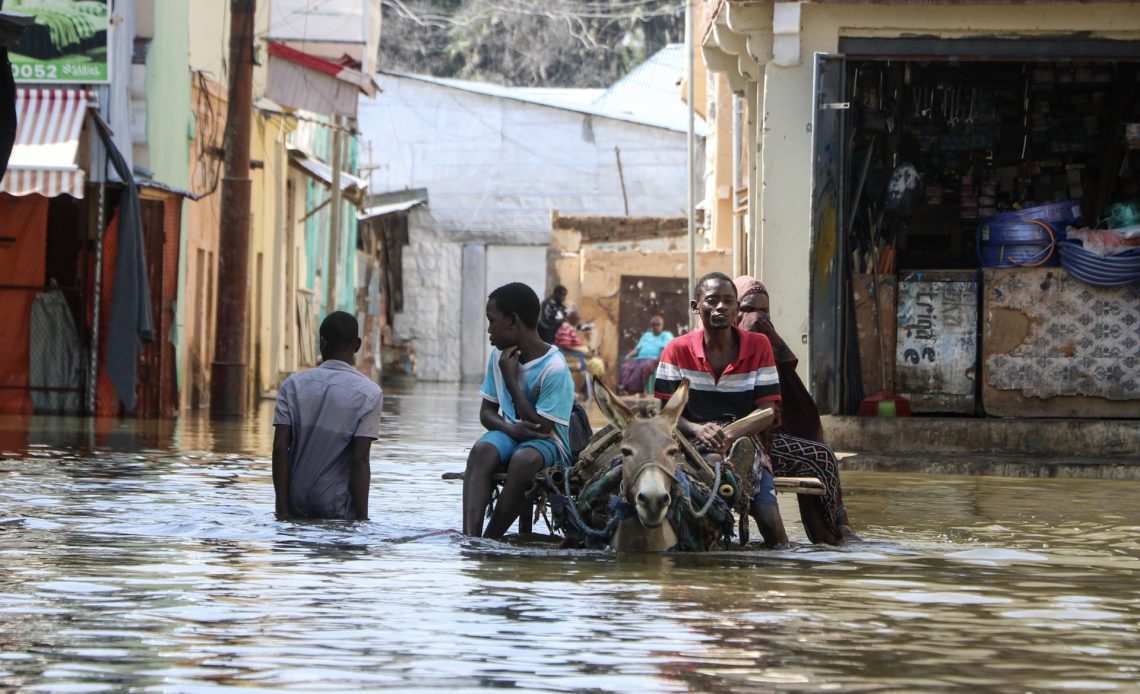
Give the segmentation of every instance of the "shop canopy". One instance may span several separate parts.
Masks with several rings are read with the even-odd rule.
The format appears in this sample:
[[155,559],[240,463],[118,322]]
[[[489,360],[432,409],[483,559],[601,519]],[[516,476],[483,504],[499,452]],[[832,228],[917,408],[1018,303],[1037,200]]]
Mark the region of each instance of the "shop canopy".
[[82,199],[84,192],[84,171],[77,166],[77,158],[80,134],[88,104],[87,92],[82,90],[50,89],[21,89],[17,90],[16,98],[17,132],[6,175],[0,183],[0,192],[18,196],[37,194],[50,198],[66,195]]
[[393,214],[407,212],[417,207],[427,204],[428,198],[426,187],[417,189],[378,195],[369,195],[365,201],[363,210],[357,214],[357,219],[361,221],[383,217]]
[[[290,163],[312,178],[331,188],[333,180],[333,169],[327,164],[319,160],[307,156],[303,151],[298,148],[290,146],[288,150]],[[348,172],[342,170],[340,178],[340,188],[343,194],[351,201],[358,202],[364,194],[368,187],[367,181]]]

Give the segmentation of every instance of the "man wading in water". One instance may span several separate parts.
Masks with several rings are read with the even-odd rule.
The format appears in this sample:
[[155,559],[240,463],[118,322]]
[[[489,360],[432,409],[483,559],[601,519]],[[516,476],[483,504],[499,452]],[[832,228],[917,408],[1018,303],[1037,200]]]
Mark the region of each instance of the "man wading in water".
[[367,520],[370,477],[369,451],[372,441],[378,438],[383,395],[381,388],[350,365],[361,346],[356,317],[338,310],[326,317],[319,330],[322,362],[318,367],[291,375],[282,384],[275,404],[272,467],[278,518],[313,518]]

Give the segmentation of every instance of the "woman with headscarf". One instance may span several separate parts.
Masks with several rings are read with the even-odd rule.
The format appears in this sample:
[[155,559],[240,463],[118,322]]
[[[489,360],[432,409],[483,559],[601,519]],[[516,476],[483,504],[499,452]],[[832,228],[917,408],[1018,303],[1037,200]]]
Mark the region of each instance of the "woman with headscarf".
[[823,497],[798,496],[802,520],[812,542],[838,543],[858,538],[850,527],[843,501],[837,460],[830,448],[825,445],[822,426],[817,406],[796,371],[798,359],[787,344],[779,335],[770,321],[768,292],[762,282],[749,275],[734,279],[738,295],[738,327],[742,330],[764,334],[772,345],[780,384],[781,400],[776,407],[777,417],[775,425],[767,434],[766,448],[770,454],[775,474],[779,476],[814,476],[820,479],[827,489]]
[[664,330],[664,316],[656,315],[650,319],[650,330],[644,333],[635,347],[627,354],[621,366],[619,379],[620,389],[628,394],[640,394],[645,392],[650,377],[655,371],[661,354],[667,344],[674,336],[670,331]]

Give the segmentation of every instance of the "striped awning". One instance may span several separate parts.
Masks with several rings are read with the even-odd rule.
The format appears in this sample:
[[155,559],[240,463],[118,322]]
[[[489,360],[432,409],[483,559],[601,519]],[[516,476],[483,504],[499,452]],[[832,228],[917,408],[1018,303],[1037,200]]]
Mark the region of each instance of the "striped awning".
[[7,171],[0,185],[0,191],[18,196],[37,194],[51,198],[62,195],[83,198],[85,174],[77,165],[80,133],[88,104],[87,92],[82,90],[21,88],[16,91],[17,132]]

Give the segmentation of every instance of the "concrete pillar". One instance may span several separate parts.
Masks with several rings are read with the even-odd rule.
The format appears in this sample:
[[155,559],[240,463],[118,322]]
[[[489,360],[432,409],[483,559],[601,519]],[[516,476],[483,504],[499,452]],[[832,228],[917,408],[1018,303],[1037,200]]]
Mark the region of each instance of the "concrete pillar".
[[732,95],[724,74],[710,73],[712,77],[710,95],[715,105],[715,119],[709,124],[714,135],[706,140],[710,165],[706,171],[706,194],[706,198],[711,216],[711,223],[706,234],[711,240],[711,247],[717,249],[732,249],[733,212],[732,191]]
[[805,378],[808,361],[806,338],[809,326],[811,219],[811,155],[811,146],[812,65],[807,63],[789,67],[768,63],[765,71],[764,92],[774,95],[773,99],[761,99],[765,107],[760,150],[760,207],[762,211],[762,251],[759,255],[759,272],[771,294],[771,316],[774,324],[799,357],[801,377]]
[[465,244],[462,251],[460,318],[461,336],[460,361],[461,380],[465,382],[478,382],[483,378],[486,365],[484,361],[486,334],[485,301],[488,293],[485,276],[486,262],[486,247],[482,244]]
[[760,186],[761,182],[760,169],[761,161],[762,109],[763,103],[758,97],[758,83],[750,82],[746,85],[745,98],[747,105],[747,156],[748,216],[746,232],[746,273],[757,276],[760,267],[758,254],[759,242],[763,232],[763,218]]

